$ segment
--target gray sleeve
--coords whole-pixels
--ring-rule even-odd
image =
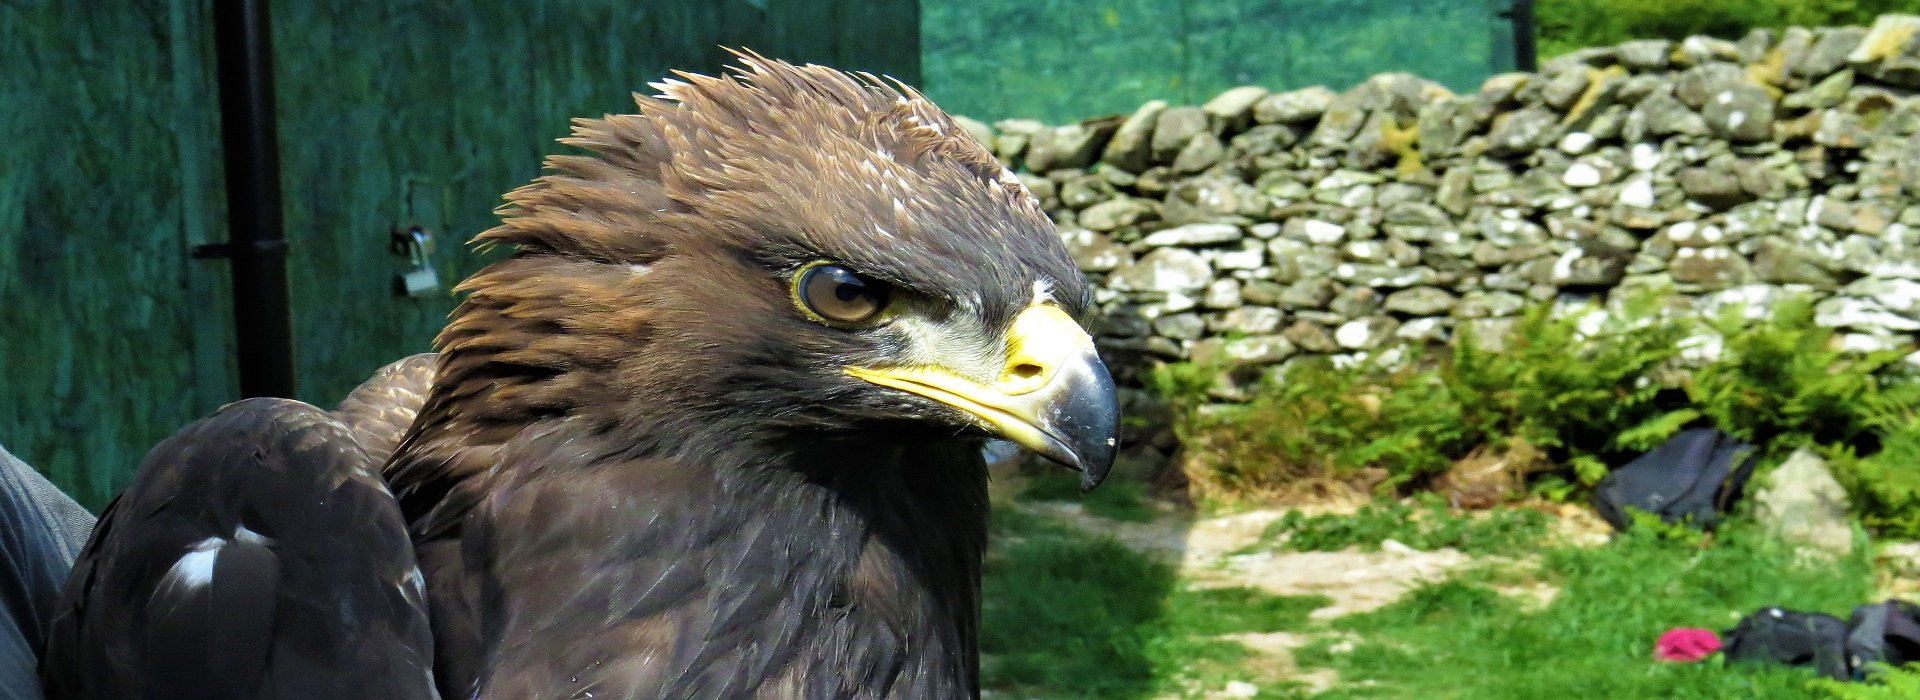
[[[32,469],[0,447],[0,700],[42,700],[37,673],[38,659],[49,620],[73,562],[91,532],[95,518]]]

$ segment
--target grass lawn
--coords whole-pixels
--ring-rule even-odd
[[[995,511],[995,542],[988,559],[983,645],[986,685],[998,698],[1130,698],[1216,697],[1229,680],[1249,682],[1259,698],[1800,698],[1826,695],[1811,672],[1798,669],[1726,668],[1717,658],[1691,665],[1654,663],[1650,658],[1653,639],[1672,626],[1730,629],[1740,615],[1767,604],[1842,615],[1874,596],[1875,574],[1865,555],[1834,562],[1797,561],[1793,553],[1747,528],[1734,525],[1710,542],[1644,528],[1603,546],[1577,546],[1548,535],[1545,520],[1516,511],[1468,520],[1432,508],[1381,506],[1354,515],[1282,518],[1255,549],[1328,549],[1372,545],[1389,538],[1419,547],[1451,546],[1486,557],[1447,580],[1429,582],[1383,608],[1326,622],[1308,618],[1326,598],[1274,596],[1251,588],[1196,588],[1172,566],[1130,550],[1115,540],[1002,503]],[[1292,632],[1311,640],[1293,653],[1300,670],[1332,669],[1340,680],[1318,695],[1273,669],[1258,654],[1223,635],[1240,632]],[[1142,511],[1121,501],[1087,508],[1137,520]],[[1556,589],[1548,601],[1501,591]],[[1027,498],[1062,496],[1045,483]]]

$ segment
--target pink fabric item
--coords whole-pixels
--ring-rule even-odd
[[[1674,628],[1662,634],[1657,641],[1654,655],[1656,660],[1686,663],[1697,662],[1720,650],[1723,644],[1715,632],[1698,628]]]

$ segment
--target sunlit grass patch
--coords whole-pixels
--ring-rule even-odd
[[[1129,699],[1182,695],[1195,688],[1217,687],[1232,679],[1256,684],[1265,698],[1289,697],[1288,684],[1279,679],[1259,678],[1242,666],[1252,652],[1221,634],[1307,629],[1309,613],[1329,602],[1319,596],[1281,597],[1246,588],[1192,588],[1178,578],[1173,567],[1130,550],[1113,540],[1084,533],[1050,519],[1003,507],[995,511],[995,544],[990,550],[984,584],[983,632],[984,685],[1013,697]]]
[[[1353,634],[1359,641],[1329,639],[1307,646],[1297,657],[1303,665],[1333,667],[1344,682],[1326,698],[1469,698],[1494,700],[1557,697],[1654,698],[1799,698],[1814,695],[1814,674],[1802,669],[1725,668],[1718,658],[1691,665],[1653,663],[1651,642],[1666,629],[1683,626],[1729,629],[1739,616],[1766,605],[1842,614],[1873,596],[1871,563],[1859,556],[1826,563],[1797,557],[1785,546],[1738,528],[1707,547],[1646,531],[1629,534],[1602,548],[1552,547],[1541,550],[1536,576],[1561,588],[1559,595],[1535,611],[1468,577],[1429,584],[1378,610],[1335,621],[1334,628]]]
[[[1079,474],[1057,470],[1049,470],[1029,478],[1019,498],[1026,501],[1064,501],[1080,503],[1088,514],[1124,522],[1144,522],[1152,520],[1157,513],[1146,493],[1146,485],[1140,481],[1118,479],[1110,480],[1091,493],[1082,493]]]

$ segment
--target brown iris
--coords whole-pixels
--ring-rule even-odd
[[[815,263],[802,269],[795,279],[793,291],[796,302],[802,309],[823,322],[838,325],[857,324],[873,320],[887,305],[889,288],[885,283],[866,279],[843,266],[827,263]]]

